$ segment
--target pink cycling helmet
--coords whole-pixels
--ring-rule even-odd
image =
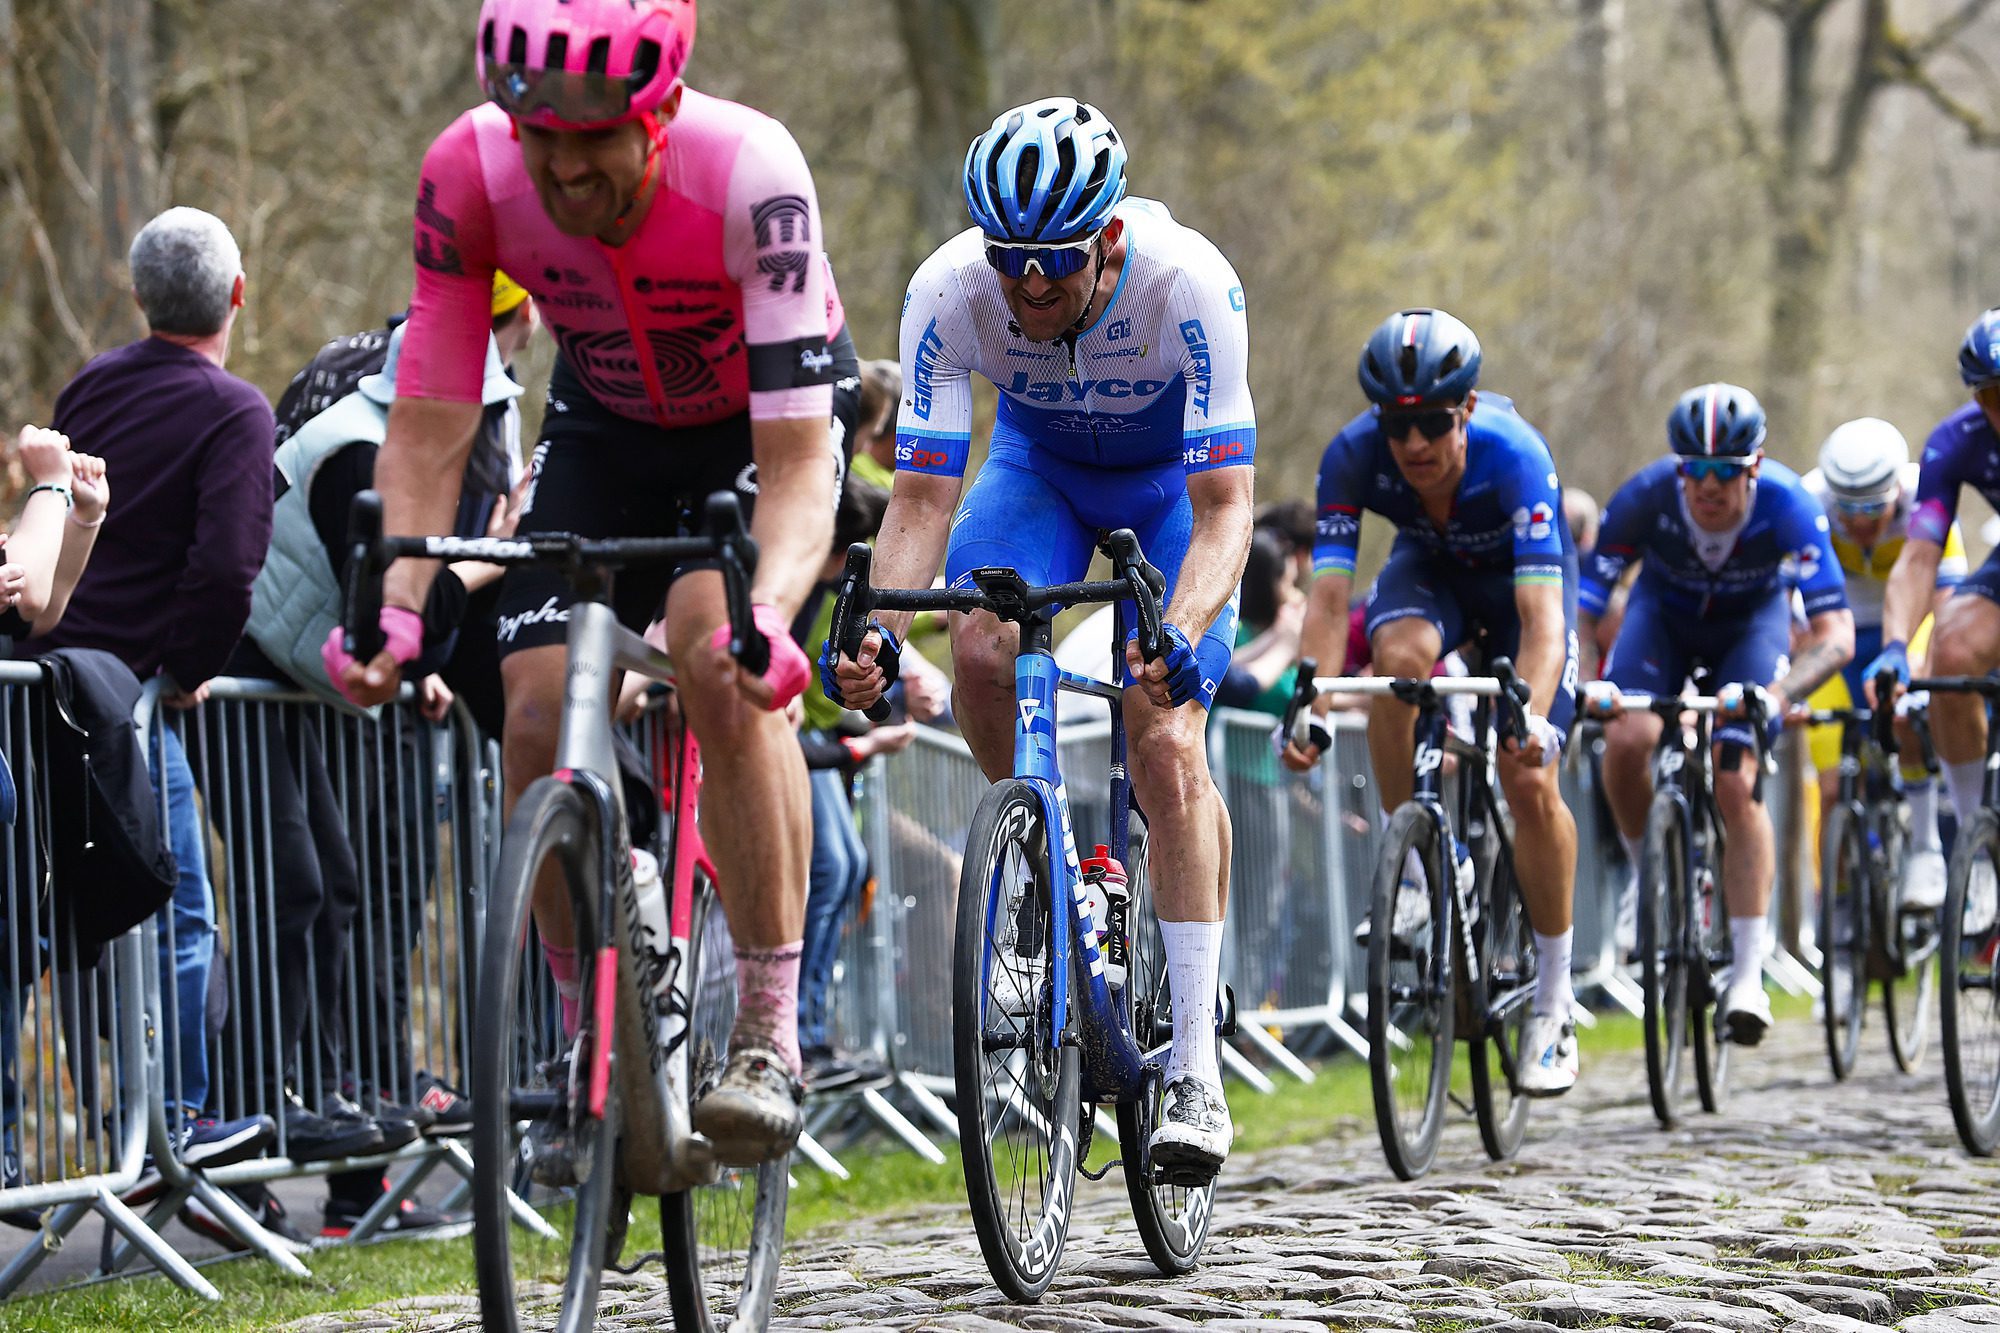
[[[696,0],[483,0],[476,42],[476,67],[485,95],[519,120],[553,129],[591,129],[639,118],[660,108],[680,79],[691,51],[696,25]]]

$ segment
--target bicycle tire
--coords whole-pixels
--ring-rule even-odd
[[[1712,829],[1691,878],[1688,917],[1691,944],[1689,973],[1690,1029],[1699,1099],[1705,1113],[1719,1113],[1725,1101],[1733,1045],[1717,1015],[1721,995],[1714,981],[1721,967],[1734,968],[1728,913],[1720,879],[1724,842],[1720,829]]]
[[[1934,944],[1922,949],[1917,959],[1898,975],[1884,978],[1882,985],[1884,1011],[1892,1056],[1900,1073],[1915,1073],[1920,1069],[1928,1049],[1933,1014],[1937,1003],[1938,955]]]
[[[1375,877],[1368,950],[1368,1012],[1369,1062],[1377,1128],[1390,1167],[1400,1180],[1416,1180],[1432,1166],[1441,1134],[1453,1056],[1457,970],[1454,905],[1449,881],[1441,869],[1440,827],[1433,811],[1413,800],[1398,807],[1386,831]],[[1407,943],[1394,939],[1393,922],[1403,868],[1411,850],[1418,852],[1431,918]],[[1397,1050],[1399,1041],[1409,1048],[1405,1054]]]
[[[1948,1093],[1955,1126],[1966,1149],[1975,1156],[1990,1156],[2000,1144],[2000,968],[1995,965],[1996,948],[2000,948],[2000,930],[1990,892],[1971,893],[1973,877],[1982,867],[1990,875],[2000,866],[2000,818],[1992,808],[1982,808],[1960,835],[1950,864],[1940,954],[1940,1032]]]
[[[1936,913],[1907,913],[1901,910],[1901,890],[1907,857],[1906,806],[1899,803],[1880,813],[1883,853],[1880,857],[1883,912],[1876,933],[1884,938],[1881,951],[1887,964],[1882,973],[1883,1006],[1891,1053],[1900,1073],[1916,1073],[1927,1053],[1935,1007],[1940,927]]]
[[[990,788],[978,807],[966,843],[957,908],[953,985],[954,1080],[968,1200],[983,1257],[996,1283],[1011,1300],[1033,1302],[1049,1288],[1066,1245],[1077,1170],[1081,1075],[1078,1048],[1067,1041],[1050,1048],[1051,994],[1047,973],[1060,920],[1052,896],[1054,851],[1037,791],[1025,781],[1009,779]],[[995,1079],[987,1077],[995,1052],[1004,1052]],[[1024,1205],[1019,1220],[1008,1214],[1014,1200]]]
[[[1153,1183],[1148,1143],[1159,1121],[1162,1080],[1150,1080],[1142,1099],[1118,1104],[1116,1114],[1122,1168],[1135,1222],[1147,1255],[1164,1276],[1182,1276],[1196,1269],[1212,1219],[1215,1181],[1198,1188]],[[1142,831],[1135,828],[1130,838],[1126,865],[1131,896],[1127,916],[1131,937],[1124,1000],[1134,1036],[1148,1060],[1163,1061],[1171,1044],[1172,1010],[1163,941],[1157,923],[1147,872]]]
[[[664,1263],[675,1327],[683,1330],[763,1329],[768,1323],[780,1269],[790,1184],[789,1159],[784,1157],[750,1168],[721,1166],[712,1182],[660,1198]],[[704,873],[696,870],[690,926],[690,1008],[687,1088],[691,1107],[722,1077],[737,1005],[733,939],[716,888]]]
[[[1495,854],[1482,929],[1484,940],[1479,956],[1486,980],[1477,990],[1485,994],[1487,1014],[1503,1004],[1496,1032],[1483,1026],[1471,1039],[1470,1070],[1475,1113],[1483,1146],[1493,1161],[1513,1158],[1523,1141],[1532,1099],[1516,1091],[1512,1071],[1521,1068],[1523,1035],[1531,1012],[1537,964],[1531,927],[1512,867],[1505,855]]]
[[[1690,844],[1679,794],[1662,790],[1653,796],[1642,844],[1639,895],[1638,949],[1641,961],[1642,1017],[1649,1098],[1662,1129],[1677,1125],[1683,1094],[1683,1059],[1689,1039],[1689,960]]]
[[[516,1004],[528,982],[528,928],[534,884],[552,857],[571,888],[578,957],[588,995],[598,940],[590,892],[577,889],[595,882],[598,831],[589,807],[570,786],[546,777],[528,787],[507,826],[488,904],[480,959],[472,1069],[475,1255],[483,1327],[496,1333],[519,1333],[509,1191],[515,1166],[516,1090],[533,1091],[534,1052],[552,1044],[545,1023],[522,1025]],[[579,1166],[558,1329],[562,1333],[584,1333],[594,1326],[612,1198],[619,1193],[614,1152],[619,1126],[619,1100],[614,1079],[601,1118],[571,1125],[570,1143]],[[593,1034],[586,1030],[576,1050],[583,1061]]]
[[[1826,1050],[1835,1081],[1845,1081],[1855,1068],[1866,1008],[1872,920],[1873,870],[1865,828],[1858,806],[1840,803],[1831,810],[1822,840],[1821,877],[1817,928],[1822,992],[1821,1016]]]

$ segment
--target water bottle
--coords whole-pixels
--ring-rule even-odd
[[[639,934],[655,957],[664,960],[671,953],[671,928],[665,891],[657,859],[648,851],[635,848],[631,851]],[[670,984],[670,974],[662,964],[659,970],[660,984],[663,989]]]
[[[1121,988],[1126,980],[1128,961],[1128,920],[1130,896],[1128,880],[1123,866],[1111,856],[1109,846],[1096,845],[1093,856],[1083,861],[1082,868],[1100,955],[1104,963],[1107,985]]]

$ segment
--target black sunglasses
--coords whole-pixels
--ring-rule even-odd
[[[1435,441],[1449,434],[1456,426],[1464,410],[1460,406],[1403,410],[1377,408],[1381,428],[1386,439],[1396,441],[1406,438],[1412,429],[1419,431],[1425,439]]]

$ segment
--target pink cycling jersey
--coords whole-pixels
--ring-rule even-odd
[[[416,283],[398,378],[399,392],[416,397],[478,402],[489,330],[492,274],[501,268],[531,292],[571,371],[603,406],[621,415],[670,427],[707,425],[747,411],[753,420],[829,416],[834,377],[828,339],[844,322],[830,270],[821,253],[820,221],[811,173],[797,145],[780,122],[744,106],[688,90],[665,132],[657,193],[636,234],[620,247],[564,234],[548,219],[523,163],[508,114],[490,103],[465,112],[435,140],[423,163],[415,221]]]

